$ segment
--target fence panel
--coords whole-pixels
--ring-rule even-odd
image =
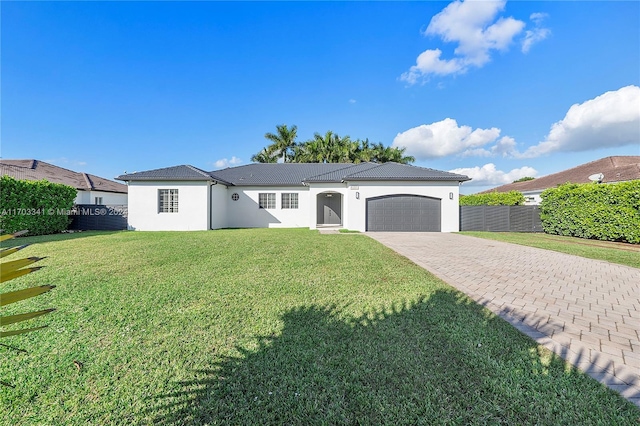
[[[514,232],[543,232],[540,217],[538,206],[493,206],[484,205],[480,206],[460,206],[460,231]]]
[[[76,205],[72,211],[72,221],[68,229],[77,230],[127,230],[127,215],[128,211],[126,205]]]

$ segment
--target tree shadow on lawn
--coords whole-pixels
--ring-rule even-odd
[[[213,362],[208,368],[195,371],[193,380],[179,382],[177,392],[156,396],[148,413],[159,424],[493,424],[634,424],[640,413],[632,404],[577,370],[566,366],[562,359],[537,345],[505,322],[454,291],[439,291],[421,300],[352,319],[335,307],[302,307],[290,310],[282,316],[284,326],[280,335],[260,337],[257,351],[239,348],[242,356]]]

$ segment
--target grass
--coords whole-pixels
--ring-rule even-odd
[[[10,282],[4,290],[42,283],[58,285],[51,293],[20,303],[19,310],[58,307],[57,311],[33,323],[49,323],[49,328],[2,341],[29,352],[22,353],[1,347],[0,376],[17,387],[0,389],[1,425],[59,424],[72,425],[101,424],[262,424],[431,424],[454,425],[515,424],[636,425],[640,411],[617,394],[569,366],[558,357],[417,266],[364,235],[351,238],[305,230],[256,229],[197,232],[139,232],[87,233],[20,239],[39,242],[21,252],[26,256],[48,256],[43,270]]]
[[[539,233],[521,233],[487,232],[466,231],[461,234],[500,241],[545,249],[579,256],[594,259],[601,260],[633,267],[640,268],[640,245],[584,239],[573,237],[562,236]]]

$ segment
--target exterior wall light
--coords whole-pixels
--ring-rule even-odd
[[[360,193],[358,192],[355,193],[355,198],[358,199],[360,199]]]
[[[450,192],[449,195],[449,199],[453,200],[454,196],[453,192]]]

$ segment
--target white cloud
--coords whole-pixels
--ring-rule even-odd
[[[545,140],[536,145],[529,148],[522,154],[516,155],[523,158],[532,158],[555,152],[573,152],[593,150],[605,147],[618,147],[636,144],[640,141],[640,86],[628,86],[615,91],[610,91],[585,102],[571,106],[563,119],[552,125],[550,131]]]
[[[456,154],[461,154],[465,156],[477,155],[482,156],[492,155],[494,153],[480,148],[496,140],[500,135],[500,129],[496,128],[484,129],[479,128],[474,130],[469,126],[458,126],[456,120],[448,118],[441,121],[418,126],[397,134],[392,144],[393,147],[403,147],[407,149],[407,154],[414,156],[419,159],[436,158]]]
[[[232,166],[238,165],[242,163],[242,160],[234,156],[233,155],[231,159],[224,158],[214,162],[214,166],[219,169],[222,168],[226,168]]]
[[[549,16],[547,13],[543,13],[538,12],[530,14],[530,19],[535,25],[540,26],[545,19]]]
[[[419,55],[414,66],[401,75],[400,79],[414,85],[420,78],[427,78],[431,75],[439,75],[460,74],[465,72],[472,66],[481,67],[490,61],[492,50],[505,51],[517,35],[525,28],[525,22],[509,17],[496,17],[504,8],[507,0],[495,1],[457,1],[451,3],[439,13],[432,18],[424,34],[440,37],[444,41],[458,44],[454,51],[455,57],[451,59],[441,59],[442,50],[438,49],[428,49]]]
[[[522,42],[522,53],[528,53],[532,45],[547,38],[552,32],[547,28],[542,27],[542,23],[549,15],[545,13],[534,13],[530,15],[530,19],[533,23],[535,27],[531,30],[527,30],[525,33],[525,36]]]
[[[523,177],[536,177],[538,173],[534,168],[528,166],[524,166],[520,168],[514,169],[508,172],[497,170],[495,164],[489,163],[481,167],[461,168],[450,170],[450,172],[469,176],[472,180],[465,185],[479,186],[488,185],[501,185],[510,183]]]
[[[352,104],[354,104],[358,102],[354,99],[349,99],[349,103]]]
[[[501,129],[495,127],[484,129],[480,128],[474,129],[465,125],[458,125],[455,119],[449,118],[429,124],[423,124],[397,134],[392,143],[393,147],[406,148],[406,152],[420,160],[456,155],[464,157],[490,157],[533,158],[555,152],[574,152],[594,150],[605,147],[619,147],[638,144],[640,140],[640,86],[628,86],[615,91],[607,92],[583,103],[572,105],[563,119],[553,124],[545,140],[521,152],[517,148],[517,143],[512,137],[506,136],[500,137]]]

